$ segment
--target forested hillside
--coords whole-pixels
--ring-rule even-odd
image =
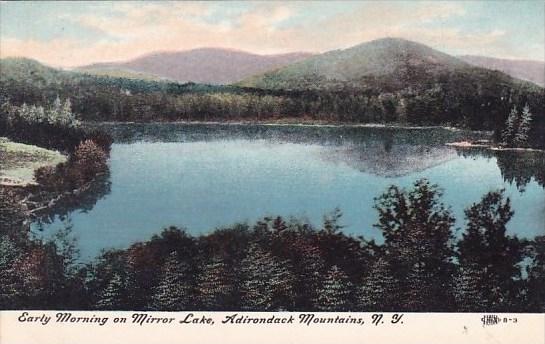
[[[533,146],[543,146],[545,139],[545,90],[536,85],[512,78],[502,73],[472,66],[458,59],[413,42],[393,39],[384,39],[360,45],[349,49],[317,55],[276,71],[253,77],[237,85],[220,86],[92,75],[57,70],[43,66],[35,61],[20,59],[3,59],[0,63],[0,98],[18,106],[22,103],[44,105],[57,97],[71,100],[74,111],[85,121],[268,121],[282,119],[336,123],[389,123],[423,125],[445,125],[476,129],[496,130],[498,141],[513,107],[521,109],[527,104],[532,114],[528,143]]]

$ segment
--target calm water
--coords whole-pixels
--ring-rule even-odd
[[[109,178],[101,183],[93,193],[63,211],[65,219],[53,214],[53,222],[34,226],[36,234],[48,236],[69,223],[78,239],[83,260],[94,257],[104,248],[124,248],[137,241],[146,240],[166,226],[174,225],[187,228],[193,234],[206,233],[217,227],[243,221],[253,221],[266,215],[298,216],[319,225],[323,215],[336,207],[342,208],[346,233],[380,239],[378,231],[372,227],[377,219],[372,200],[390,185],[410,186],[416,179],[425,177],[444,188],[444,202],[450,206],[458,219],[458,226],[463,226],[463,209],[491,190],[503,188],[511,199],[515,214],[509,225],[509,231],[523,237],[532,237],[545,234],[544,156],[540,153],[495,153],[479,151],[458,151],[443,144],[464,138],[481,136],[475,133],[454,132],[442,129],[342,128],[324,127],[154,124],[106,125],[116,140],[111,153]]]

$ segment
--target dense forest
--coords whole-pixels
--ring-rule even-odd
[[[196,310],[301,311],[406,311],[545,312],[545,237],[523,240],[506,233],[506,225],[513,215],[508,198],[500,191],[488,193],[465,210],[465,226],[462,232],[454,228],[455,220],[448,206],[441,201],[441,189],[425,180],[417,180],[409,190],[392,186],[374,200],[379,219],[376,225],[384,239],[381,243],[347,235],[342,232],[342,213],[337,209],[326,215],[320,228],[293,218],[267,217],[253,224],[243,223],[217,229],[209,234],[194,237],[181,228],[167,228],[147,241],[136,243],[128,248],[106,251],[88,264],[78,260],[77,245],[67,228],[48,241],[32,240],[23,208],[5,189],[0,191],[0,276],[0,309]]]
[[[0,101],[19,106],[25,103],[46,106],[57,97],[71,100],[73,109],[83,121],[265,121],[284,119],[338,123],[387,123],[425,125],[445,125],[476,129],[494,130],[498,141],[502,138],[510,112],[515,107],[522,109],[526,104],[534,116],[528,132],[528,145],[542,147],[545,140],[545,89],[527,83],[515,82],[499,72],[488,72],[478,77],[471,71],[464,70],[437,75],[428,75],[426,71],[414,71],[424,75],[411,75],[415,82],[401,84],[397,78],[367,76],[355,83],[345,83],[328,84],[322,88],[296,89],[268,89],[237,86],[214,86],[189,83],[183,84],[90,75],[55,70],[41,65],[34,61],[15,59],[3,59],[0,83]]]

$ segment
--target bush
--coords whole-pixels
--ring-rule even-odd
[[[97,145],[93,140],[85,140],[78,145],[70,158],[70,163],[72,168],[79,172],[84,182],[90,181],[98,174],[105,172],[107,169],[107,155],[102,148]]]

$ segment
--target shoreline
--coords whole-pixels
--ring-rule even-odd
[[[0,156],[2,160],[0,163],[0,186],[11,187],[23,187],[37,185],[34,176],[36,169],[47,166],[55,167],[59,164],[67,161],[67,156],[55,150],[45,148],[30,144],[13,141],[5,137],[0,137]]]
[[[215,125],[228,126],[245,125],[268,126],[301,127],[320,127],[343,128],[378,128],[401,129],[414,130],[437,129],[442,129],[455,132],[462,131],[469,131],[479,133],[492,134],[491,130],[474,130],[449,126],[434,125],[426,126],[421,126],[401,124],[367,123],[353,123],[331,122],[309,121],[289,122],[291,121],[203,121],[152,121],[146,122],[124,121],[87,121],[81,123],[84,125],[111,125],[134,124],[164,124],[199,125]]]
[[[497,146],[490,144],[480,144],[474,143],[467,141],[460,141],[458,142],[445,143],[446,147],[447,146],[458,148],[484,148],[488,150],[495,151],[504,151],[527,152],[545,152],[545,149],[533,148],[509,147],[503,147]]]

